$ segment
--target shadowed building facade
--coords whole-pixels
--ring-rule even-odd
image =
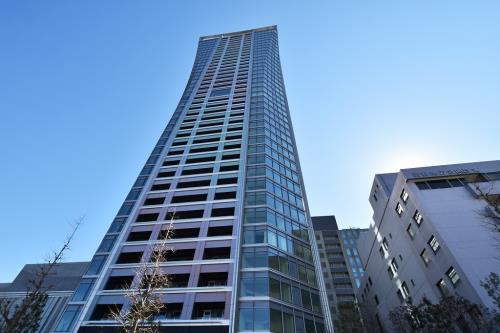
[[[54,332],[114,332],[117,324],[110,316],[110,309],[118,308],[125,312],[129,305],[122,288],[132,288],[140,283],[135,273],[137,267],[150,260],[152,246],[160,242],[169,224],[173,223],[174,233],[168,244],[176,250],[169,254],[162,268],[172,279],[171,286],[157,290],[165,304],[165,310],[156,318],[166,332],[296,332],[319,333],[333,331],[327,304],[317,249],[311,223],[284,86],[279,57],[277,28],[272,26],[246,31],[201,37],[192,71],[178,106],[91,261],[78,289],[54,328]]]

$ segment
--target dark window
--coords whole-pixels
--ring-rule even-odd
[[[193,144],[207,143],[211,142],[215,142],[220,140],[220,137],[210,137],[208,138],[202,138],[193,140]]]
[[[228,165],[221,165],[219,170],[221,171],[219,172],[235,171],[239,169],[239,165],[237,164],[230,164]]]
[[[224,149],[228,150],[229,149],[237,149],[241,147],[241,144],[239,143],[235,143],[237,144],[228,144],[224,145]]]
[[[151,191],[166,190],[168,190],[170,187],[170,183],[164,183],[160,184],[153,184],[151,188]]]
[[[171,320],[176,319],[180,319],[181,314],[183,305],[183,303],[167,303],[169,304],[164,304],[163,308],[158,315],[155,315],[154,318],[156,320],[167,319]]]
[[[238,178],[236,177],[232,177],[230,178],[219,178],[217,181],[217,185],[221,185],[236,184],[238,180]]]
[[[229,154],[231,155],[227,154],[229,155],[224,155],[222,156],[222,160],[237,159],[240,157],[240,154]]]
[[[224,315],[225,302],[195,302],[192,315],[192,319],[202,319],[206,320],[215,319],[222,319]]]
[[[180,161],[181,160],[168,160],[164,161],[162,165],[165,166],[169,166],[178,165]]]
[[[170,235],[170,239],[192,238],[194,238],[198,237],[200,228],[188,228],[186,229],[175,229],[171,230]],[[160,234],[159,235],[159,239],[164,239],[168,231],[169,230],[161,230]]]
[[[212,146],[206,147],[194,147],[190,149],[189,153],[198,153],[205,152],[216,151],[218,150],[218,146],[216,145]]]
[[[177,184],[177,188],[185,188],[200,187],[209,186],[210,184],[210,180],[200,180],[196,181],[188,181],[180,182]]]
[[[169,261],[192,261],[194,257],[195,251],[195,249],[181,249],[177,250],[171,251],[166,254],[166,260]]]
[[[225,286],[227,285],[228,273],[226,272],[223,272],[219,273],[200,273],[199,278],[198,287],[204,287],[221,286]]]
[[[149,240],[151,233],[151,231],[140,231],[136,232],[131,232],[128,237],[127,240],[129,242],[138,241],[142,241]]]
[[[234,191],[232,192],[219,192],[215,193],[214,200],[235,199],[233,198],[236,198],[236,192]]]
[[[111,276],[108,280],[104,288],[106,290],[129,289],[134,277],[132,276]]]
[[[447,188],[451,187],[447,180],[433,180],[427,182],[431,188],[432,189],[438,189]]]
[[[417,182],[415,183],[417,187],[421,190],[425,190],[430,188],[428,184],[426,183],[428,182]]]
[[[185,169],[182,171],[182,175],[192,175],[199,174],[210,173],[213,171],[213,167],[204,167],[206,168],[189,169]]]
[[[168,277],[169,280],[168,287],[173,288],[180,288],[187,287],[188,285],[189,278],[189,274],[169,274]],[[167,309],[168,307],[170,305],[167,305]]]
[[[229,259],[230,257],[230,247],[222,247],[218,248],[205,248],[203,258],[204,260],[223,259]]]
[[[120,254],[116,262],[118,264],[132,263],[136,263],[140,262],[141,258],[142,258],[143,252],[123,252],[125,253],[120,253]]]
[[[171,203],[181,203],[190,202],[205,201],[207,198],[207,194],[205,193],[206,194],[186,195],[177,195],[172,198]]]
[[[170,177],[174,176],[175,175],[175,171],[163,171],[158,173],[157,178]]]
[[[204,135],[220,133],[222,130],[222,128],[218,128],[220,129],[203,130],[198,131],[197,130],[196,135]]]
[[[212,209],[211,216],[212,217],[218,217],[229,216],[233,216],[234,214],[234,207],[228,207],[224,208],[216,208]]]
[[[158,218],[159,214],[157,213],[142,213],[144,214],[139,214],[136,220],[136,222],[147,222],[156,221]]]
[[[228,236],[232,235],[232,226],[219,226],[215,227],[209,227],[207,235],[208,237],[219,236]]]
[[[147,198],[144,202],[144,206],[156,205],[160,205],[164,203],[165,197],[161,197],[157,198]]]
[[[199,218],[203,217],[203,210],[193,210],[189,211],[186,211],[168,212],[165,219],[167,220],[176,219],[184,219]]]
[[[203,157],[196,157],[190,158],[186,160],[186,164],[196,163],[207,162],[215,161],[216,157],[217,156],[207,156]]]
[[[90,319],[93,320],[100,320],[113,319],[112,314],[120,311],[123,305],[121,304],[100,304],[96,305]]]

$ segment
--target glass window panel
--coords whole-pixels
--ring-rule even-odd
[[[301,290],[301,294],[303,306],[304,307],[308,309],[312,309],[310,295],[309,291],[305,290]]]
[[[312,320],[305,319],[305,322],[306,332],[310,333],[314,333],[315,332],[315,328],[314,323]]]
[[[253,282],[251,279],[247,278],[243,278],[241,281],[241,288],[240,295],[243,296],[253,296]]]
[[[290,313],[283,312],[283,319],[284,333],[294,333],[295,331],[293,315],[289,314]]]
[[[268,279],[265,277],[261,277],[263,278],[256,278],[254,279],[255,283],[254,288],[254,295],[257,296],[266,296],[269,294],[268,285]]]
[[[280,283],[278,280],[271,278],[269,279],[270,293],[270,297],[272,297],[279,300],[281,299],[280,288]]]
[[[253,309],[249,308],[251,309],[240,309],[239,314],[239,330],[245,331],[246,330],[250,331],[254,330],[253,323],[254,323],[253,316]]]
[[[292,289],[292,296],[293,304],[297,306],[302,306],[301,295],[300,289],[297,287],[293,286]]]
[[[263,308],[255,308],[254,311],[254,316],[255,314],[254,321],[254,330],[257,331],[265,331],[269,330],[270,326],[269,321],[269,309]]]
[[[288,283],[282,282],[281,282],[282,300],[289,303],[292,303],[291,287]]]
[[[75,319],[80,310],[81,306],[71,305],[69,305],[64,312],[57,326],[55,331],[58,332],[66,332],[70,331],[73,325]]]
[[[283,327],[282,323],[281,312],[278,310],[274,309],[270,309],[271,330],[271,332],[276,333],[283,333]]]
[[[92,260],[86,273],[87,275],[91,275],[98,274],[100,271],[103,265],[106,258],[106,256],[102,255],[96,255],[98,256],[94,256]]]
[[[85,300],[94,282],[94,279],[82,279],[82,280],[79,285],[74,294],[72,300],[75,301],[81,301]]]
[[[304,325],[304,319],[302,317],[296,316],[295,317],[296,333],[306,333]]]

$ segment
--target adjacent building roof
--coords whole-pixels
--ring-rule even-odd
[[[46,280],[45,286],[49,287],[50,291],[70,291],[75,290],[82,276],[85,272],[88,266],[89,262],[68,262],[58,264],[54,267],[51,273]],[[49,265],[47,264],[27,264],[22,269],[12,283],[4,283],[0,284],[0,292],[20,292],[27,291],[27,288],[29,281],[35,278],[41,267]]]

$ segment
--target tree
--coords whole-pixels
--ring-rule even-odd
[[[496,308],[492,310],[492,321],[498,326],[500,326],[500,276],[497,274],[492,272],[485,280],[481,281],[481,286],[486,290],[488,295],[491,297]]]
[[[173,230],[171,223],[163,235],[163,239],[160,244],[152,245],[150,262],[143,262],[135,271],[135,285],[125,288],[125,297],[128,301],[129,305],[126,310],[118,309],[112,309],[111,316],[114,320],[118,321],[121,327],[121,331],[125,333],[155,333],[159,332],[159,324],[156,319],[165,309],[165,304],[163,304],[157,290],[168,286],[169,282],[169,276],[161,269],[161,264],[165,262],[167,253],[173,250],[167,246],[167,240],[171,237]]]
[[[486,203],[486,207],[482,210],[477,213],[484,218],[486,226],[493,232],[500,247],[500,237],[499,239],[500,231],[500,194],[495,191],[493,182],[489,180],[483,176],[477,176],[472,182],[472,183],[480,200],[481,198]]]
[[[420,304],[416,305],[407,303],[394,309],[390,312],[389,316],[394,328],[398,332],[434,332],[438,333],[445,332],[493,332],[494,328],[491,323],[488,311],[458,295],[446,295],[441,298],[439,303],[435,304],[431,303],[428,299],[424,298]]]
[[[21,302],[17,302],[12,298],[4,298],[0,299],[0,331],[6,333],[28,333],[37,332],[48,296],[48,292],[52,286],[47,283],[47,279],[51,274],[56,266],[62,261],[65,253],[70,249],[70,245],[78,229],[83,222],[83,217],[74,222],[71,232],[66,238],[61,248],[50,256],[45,265],[40,265],[34,277],[28,281],[26,295]]]

